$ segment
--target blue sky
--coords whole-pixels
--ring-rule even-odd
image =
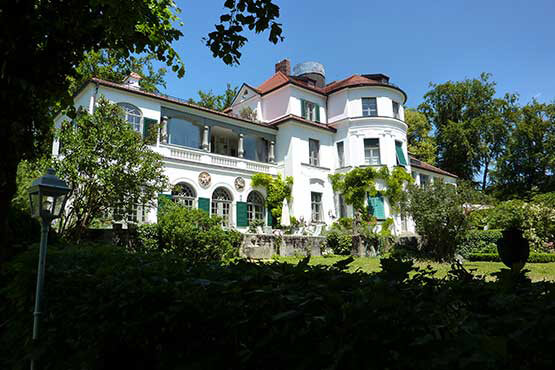
[[[248,33],[249,42],[242,50],[241,65],[231,67],[214,58],[202,40],[213,28],[223,10],[223,0],[189,1],[177,0],[182,12],[184,37],[174,45],[186,64],[186,75],[180,80],[169,70],[165,93],[183,98],[196,97],[199,89],[222,93],[228,82],[239,86],[243,81],[257,86],[273,74],[275,62],[288,57],[292,64],[313,60],[325,64],[327,82],[362,73],[385,73],[409,95],[407,106],[414,107],[420,103],[431,82],[441,82],[479,76],[481,72],[492,72],[500,96],[507,92],[518,92],[523,104],[535,97],[539,100],[549,102],[555,99],[555,0],[468,0],[452,1],[410,0],[386,1],[360,0],[326,1],[308,0],[273,0],[281,9],[280,21],[283,25],[285,40],[275,46],[267,40],[267,34]]]

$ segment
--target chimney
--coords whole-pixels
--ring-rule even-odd
[[[283,60],[275,64],[275,73],[277,73],[281,71],[283,73],[287,76],[290,76],[291,72],[291,67],[289,59],[283,59]]]
[[[124,84],[130,87],[139,89],[140,87],[139,82],[142,78],[140,75],[135,72],[131,72],[131,74],[124,79],[123,84]]]

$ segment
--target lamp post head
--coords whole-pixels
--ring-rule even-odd
[[[66,182],[58,178],[55,174],[54,170],[50,168],[45,175],[33,181],[32,185],[29,189],[31,215],[36,218],[41,218],[45,221],[49,222],[54,219],[60,217],[62,211],[65,205],[67,195],[71,189],[67,186]]]

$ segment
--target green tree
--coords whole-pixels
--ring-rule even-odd
[[[475,191],[471,186],[463,182],[456,186],[435,180],[432,185],[426,186],[409,185],[409,197],[406,209],[414,221],[417,233],[423,237],[424,252],[430,257],[437,260],[451,260],[455,255],[457,247],[465,233],[469,228],[469,220],[464,205],[483,200],[480,194]]]
[[[421,160],[430,164],[435,164],[436,160],[436,153],[437,147],[435,142],[435,138],[431,136],[432,124],[427,119],[426,115],[413,109],[407,109],[405,112],[405,121],[408,126],[407,136],[408,142],[408,151],[420,160]]]
[[[185,71],[184,64],[171,44],[182,36],[178,15],[180,11],[172,0],[86,0],[74,2],[28,0],[15,2],[0,9],[0,48],[2,55],[0,66],[0,99],[5,103],[0,123],[0,137],[5,139],[0,154],[0,208],[7,209],[16,190],[16,175],[18,163],[23,159],[33,159],[40,153],[44,153],[43,144],[53,131],[53,115],[60,110],[72,106],[73,102],[70,93],[71,77],[78,78],[76,67],[83,61],[86,52],[97,52],[104,49],[118,50],[124,58],[134,55],[155,55],[156,59],[164,63],[181,77]],[[280,9],[269,0],[225,0],[224,5],[225,9],[213,32],[209,33],[205,40],[215,56],[222,59],[226,64],[239,63],[240,50],[247,40],[245,36],[246,28],[258,33],[269,29],[269,40],[274,43],[281,41],[281,25],[276,22]],[[13,252],[9,240],[10,230],[5,211],[0,213],[0,261],[6,258]]]
[[[424,96],[425,101],[419,106],[419,110],[424,113],[435,128],[438,158],[437,162],[439,166],[457,175],[464,180],[473,181],[476,175],[483,171],[482,188],[486,188],[490,168],[495,165],[495,161],[500,154],[510,129],[509,112],[515,100],[515,95],[507,95],[504,100],[494,98],[496,91],[495,82],[491,81],[491,75],[483,72],[479,79],[467,79],[455,82],[451,81],[441,84],[431,84],[432,89]]]
[[[94,220],[102,219],[112,212],[114,206],[125,210],[134,205],[152,206],[153,198],[167,187],[167,181],[163,173],[163,166],[160,155],[150,150],[137,132],[134,131],[124,118],[123,112],[120,107],[101,98],[94,114],[81,113],[73,123],[65,122],[56,134],[61,143],[60,158],[53,160],[58,176],[66,180],[71,189],[68,200],[67,212],[59,223],[59,232],[70,239],[79,240],[82,232],[88,228]]]
[[[189,102],[203,107],[219,111],[223,111],[227,108],[230,107],[232,102],[238,91],[238,87],[236,86],[232,87],[230,83],[228,83],[226,89],[223,94],[219,95],[214,94],[212,90],[206,91],[198,90],[199,100],[189,99]]]
[[[283,200],[286,198],[290,205],[292,199],[291,194],[294,178],[288,175],[284,180],[280,173],[275,179],[271,175],[258,173],[252,176],[251,181],[252,187],[261,187],[265,188],[267,193],[266,204],[271,213],[274,223],[280,224],[283,204]]]
[[[507,199],[514,197],[521,198],[527,198],[537,193],[542,193],[555,190],[555,104],[545,104],[534,101],[518,110],[516,125],[503,151],[494,174],[496,193],[501,197]]]
[[[69,94],[73,96],[79,88],[93,77],[95,77],[114,82],[120,83],[132,72],[138,73],[142,78],[139,83],[142,89],[149,92],[158,92],[158,86],[166,87],[166,82],[164,77],[167,72],[165,68],[155,69],[152,62],[156,60],[156,55],[152,54],[137,56],[128,56],[120,50],[114,49],[102,49],[104,50],[86,52],[82,60],[75,70],[75,75],[67,77],[70,81],[69,90]]]

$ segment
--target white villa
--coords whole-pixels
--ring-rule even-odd
[[[150,148],[163,156],[165,172],[172,186],[163,196],[223,217],[227,225],[245,232],[251,219],[261,219],[271,224],[271,216],[264,205],[265,189],[252,187],[250,179],[256,173],[294,177],[290,215],[313,224],[330,224],[340,217],[353,216],[353,209],[344,203],[342,196],[333,192],[329,175],[348,171],[354,167],[373,166],[403,166],[415,178],[417,185],[440,179],[455,184],[456,176],[412,157],[407,152],[407,126],[404,120],[404,105],[407,99],[405,92],[389,81],[389,77],[383,74],[353,75],[342,80],[326,83],[324,67],[317,62],[307,62],[296,65],[291,73],[290,61],[286,59],[275,64],[275,73],[258,87],[243,83],[230,108],[223,112],[203,108],[169,96],[142,91],[139,86],[140,75],[133,73],[121,84],[93,78],[76,95],[75,104],[92,112],[99,97],[103,96],[124,108],[127,120],[139,133],[146,133],[152,123],[161,123],[157,140]],[[391,216],[394,220],[394,234],[415,231],[411,222],[391,213],[387,199],[377,197],[369,200],[374,205],[375,215],[380,221]],[[137,207],[127,220],[134,222],[155,222],[157,210]],[[257,119],[241,118],[240,114],[248,106]],[[58,143],[54,141],[53,154],[58,154]],[[57,125],[61,123],[62,117],[58,117]],[[378,188],[385,186],[378,182]]]

